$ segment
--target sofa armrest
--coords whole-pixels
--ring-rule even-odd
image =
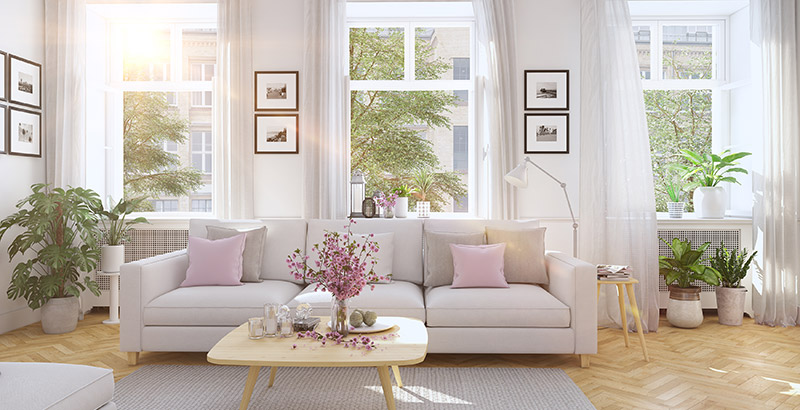
[[[143,308],[155,298],[179,287],[180,283],[185,279],[188,266],[188,255],[186,249],[137,261],[123,264],[120,271],[121,288],[120,293],[120,351],[127,352],[141,352],[141,335],[143,327]]]
[[[575,332],[575,354],[595,354],[597,350],[597,279],[595,266],[579,259],[572,257],[560,252],[550,252],[546,252],[546,266],[549,278],[549,285],[545,288],[555,297],[570,308],[571,321],[570,326]]]

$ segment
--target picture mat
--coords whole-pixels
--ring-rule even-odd
[[[271,73],[256,73],[256,110],[298,110],[298,73],[283,73],[279,74]],[[286,85],[286,99],[271,99],[267,98],[268,88],[273,85],[282,83]]]
[[[21,110],[12,107],[10,110],[9,126],[7,126],[9,146],[8,152],[11,154],[41,157],[41,114]],[[30,134],[31,142],[24,142],[19,139],[21,130],[25,129],[30,130]]]
[[[0,52],[0,100],[5,101],[8,99],[8,94],[6,78],[6,72],[7,54],[3,52]]]
[[[525,133],[526,137],[525,144],[525,153],[568,153],[568,116],[565,114],[541,115],[533,115],[529,114],[525,116]],[[540,126],[556,126],[556,137],[554,141],[542,141],[537,138],[537,131]],[[549,139],[550,136],[546,134],[543,139]]]
[[[22,60],[18,57],[14,56],[9,56],[9,73],[10,79],[8,85],[9,101],[32,107],[41,108],[41,68],[34,64]],[[32,88],[31,92],[21,91],[19,82],[21,77],[29,80]]]
[[[256,139],[255,153],[298,153],[298,132],[297,127],[298,119],[298,115],[282,115],[280,116],[256,116],[256,123],[255,127]],[[286,141],[282,142],[268,142],[267,140],[270,136],[274,136],[276,131],[286,128]]]
[[[8,120],[7,116],[8,108],[4,105],[0,104],[0,153],[8,153],[6,144],[7,136],[7,120]]]
[[[568,109],[568,101],[567,72],[526,72],[525,109]],[[537,85],[543,83],[556,83],[557,94],[556,98],[537,98],[538,91]]]

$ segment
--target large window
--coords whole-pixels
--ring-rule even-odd
[[[449,19],[445,22],[423,18],[394,21],[361,19],[351,19],[349,35],[349,63],[351,83],[351,167],[366,172],[369,194],[378,191],[386,192],[403,185],[426,188],[411,198],[411,208],[423,193],[435,212],[470,212],[470,195],[474,182],[474,162],[470,156],[472,141],[473,99],[473,23],[468,19]],[[420,184],[423,179],[432,183]]]
[[[640,73],[642,77],[651,150],[656,196],[657,211],[666,212],[666,184],[680,180],[680,175],[668,165],[675,163],[686,163],[681,154],[681,150],[685,149],[704,154],[710,154],[717,129],[712,125],[718,120],[713,117],[726,115],[724,105],[720,103],[720,88],[723,83],[726,68],[724,54],[725,20],[686,21],[668,20],[651,20],[647,21],[634,21],[633,32],[639,58]],[[691,193],[684,194],[685,202],[690,202]]]

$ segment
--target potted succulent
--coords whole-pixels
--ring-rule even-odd
[[[672,181],[674,182],[668,182],[666,186],[666,191],[669,201],[667,204],[669,216],[670,218],[681,219],[685,208],[685,203],[681,199],[683,186],[678,182]]]
[[[127,200],[123,198],[114,205],[112,197],[108,197],[108,211],[101,205],[93,210],[100,216],[100,218],[103,228],[101,232],[102,237],[105,241],[105,245],[101,249],[101,270],[104,272],[120,272],[120,267],[124,262],[124,246],[123,242],[129,238],[129,232],[135,224],[148,223],[147,219],[143,217],[138,217],[131,220],[125,220],[129,215],[134,212],[146,198],[140,198]]]
[[[720,278],[720,286],[715,289],[719,323],[725,325],[740,326],[743,320],[745,300],[747,289],[740,285],[741,281],[747,274],[751,263],[757,252],[748,253],[746,248],[741,253],[737,250],[730,251],[725,248],[723,243],[721,243],[710,263],[715,270],[719,272]]]
[[[0,240],[17,226],[21,230],[9,245],[8,252],[10,260],[18,255],[27,259],[15,265],[7,292],[9,299],[24,298],[31,309],[42,308],[42,327],[44,332],[52,334],[66,333],[75,329],[79,315],[79,297],[82,291],[88,289],[97,296],[101,295],[97,283],[81,272],[91,272],[96,269],[100,253],[96,243],[99,233],[97,216],[93,211],[101,202],[98,195],[93,191],[81,188],[52,188],[46,184],[34,184],[32,188],[33,193],[16,204],[18,211],[0,222]]]
[[[398,195],[395,208],[395,215],[399,218],[406,218],[408,215],[408,207],[409,197],[415,190],[411,188],[404,184],[394,190],[394,194]]]
[[[667,320],[674,326],[684,328],[695,328],[702,324],[703,318],[700,296],[700,287],[691,285],[694,281],[699,280],[712,285],[719,285],[719,273],[713,268],[701,264],[701,256],[711,243],[705,243],[696,250],[691,249],[691,242],[674,238],[672,242],[662,241],[670,247],[674,257],[659,256],[659,274],[665,277],[665,281],[669,288],[669,297],[667,309]]]
[[[686,150],[682,150],[683,157],[687,159],[692,165],[675,164],[671,166],[683,172],[683,179],[690,181],[686,189],[694,189],[693,200],[695,211],[700,218],[723,218],[725,211],[725,189],[718,184],[722,182],[739,183],[737,179],[730,174],[737,173],[748,174],[747,170],[737,166],[739,159],[752,154],[748,152],[731,153],[728,149],[719,154],[701,154]]]

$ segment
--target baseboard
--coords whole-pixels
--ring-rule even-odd
[[[41,314],[39,310],[34,311],[26,306],[21,308],[0,314],[0,334],[1,334],[41,321]]]

